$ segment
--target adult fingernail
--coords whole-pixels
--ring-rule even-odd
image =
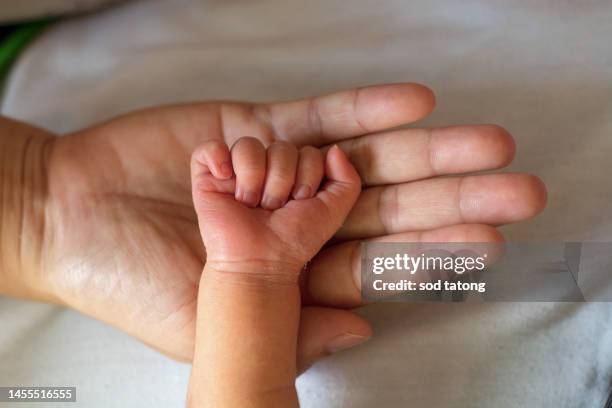
[[[356,334],[352,333],[346,333],[333,339],[328,343],[326,348],[329,353],[335,353],[339,351],[347,349],[358,345],[370,339],[370,337]]]
[[[283,204],[281,200],[275,197],[265,196],[264,197],[262,201],[262,207],[266,208],[267,209],[274,210],[280,208]]]
[[[296,199],[302,199],[309,198],[311,194],[311,189],[308,185],[302,185],[297,188],[297,189],[294,195],[295,200]]]

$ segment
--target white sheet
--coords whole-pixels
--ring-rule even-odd
[[[610,182],[612,138],[612,23],[612,3],[604,1],[579,2],[478,0],[433,2],[427,0],[370,2],[366,0],[256,1],[147,0],[135,2],[95,15],[67,21],[53,28],[30,48],[14,70],[1,112],[62,132],[72,130],[135,108],[169,102],[205,99],[280,99],[311,95],[364,84],[415,80],[435,88],[439,104],[436,112],[424,125],[491,122],[506,126],[518,140],[518,153],[512,169],[540,174],[549,188],[549,209],[534,221],[504,229],[511,240],[612,240],[612,186]],[[607,304],[489,304],[485,305],[385,304],[362,309],[375,326],[377,337],[364,346],[320,363],[299,379],[300,397],[304,407],[588,407],[603,406],[609,388],[612,359],[612,307]],[[169,407],[183,404],[188,367],[170,361],[115,330],[70,311],[2,299],[0,306],[3,329],[0,335],[0,384],[77,384],[80,406]]]

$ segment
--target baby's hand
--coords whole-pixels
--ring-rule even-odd
[[[192,180],[193,198],[207,254],[207,266],[226,271],[240,269],[245,272],[244,267],[279,268],[298,273],[304,263],[311,259],[340,227],[360,192],[359,176],[342,151],[336,145],[328,150],[325,159],[319,149],[304,146],[299,152],[294,145],[284,142],[275,142],[266,149],[258,139],[246,137],[238,140],[230,150],[223,142],[216,140],[206,142],[195,151],[192,157]],[[326,179],[323,186],[319,188],[324,175]]]
[[[304,264],[312,258],[341,225],[360,193],[360,179],[343,152],[336,146],[329,149],[324,158],[318,149],[304,148],[299,152],[289,143],[274,143],[266,149],[258,140],[244,137],[235,143],[231,150],[221,141],[208,141],[194,152],[191,165],[193,198],[207,257],[199,288],[196,330],[196,343],[188,403],[190,407],[291,407],[299,404],[295,389],[297,340],[300,315],[300,298],[298,278]]]

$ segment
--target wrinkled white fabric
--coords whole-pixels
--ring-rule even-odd
[[[549,187],[549,207],[537,220],[503,229],[509,240],[612,240],[612,161],[612,47],[612,3],[604,1],[572,2],[515,0],[427,1],[312,0],[308,1],[149,0],[129,3],[108,11],[60,23],[33,44],[17,64],[3,98],[2,113],[64,133],[137,108],[171,102],[210,99],[271,100],[302,97],[365,84],[404,81],[425,82],[437,92],[438,108],[422,125],[497,123],[506,127],[518,141],[517,157],[510,170],[537,173]],[[612,363],[612,304],[479,304],[379,304],[362,309],[374,325],[377,336],[366,345],[322,361],[298,380],[300,399],[304,407],[600,407],[607,397]],[[1,299],[0,384],[77,384],[79,406],[169,407],[183,404],[189,367],[168,360],[118,331],[67,310]]]

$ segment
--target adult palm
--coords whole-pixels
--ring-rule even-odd
[[[54,140],[48,160],[48,190],[40,274],[53,299],[116,326],[169,355],[190,360],[193,350],[197,286],[207,256],[198,231],[190,194],[189,157],[194,148],[206,139],[222,139],[230,145],[240,136],[255,136],[267,144],[277,139],[324,148],[337,142],[348,154],[363,179],[364,189],[348,220],[330,244],[314,258],[304,279],[298,365],[303,369],[323,355],[369,336],[369,324],[346,308],[360,305],[358,270],[359,241],[364,239],[440,241],[487,241],[501,239],[496,230],[483,224],[495,225],[525,219],[542,210],[546,195],[540,182],[532,176],[511,174],[443,178],[434,176],[497,168],[508,164],[514,152],[512,138],[497,126],[466,126],[437,129],[405,129],[384,131],[426,116],[434,107],[433,95],[427,88],[413,84],[397,84],[357,89],[301,101],[272,104],[257,104],[214,102],[172,106],[142,111]]]

